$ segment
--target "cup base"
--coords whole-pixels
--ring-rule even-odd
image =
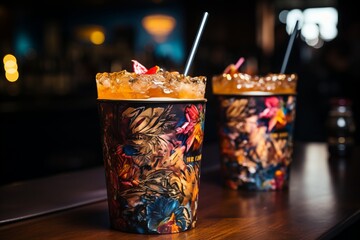
[[[110,226],[112,230],[119,231],[125,233],[137,234],[150,235],[168,235],[180,233],[185,232],[187,232],[195,228],[195,224],[193,223],[194,224],[190,227],[189,228],[177,231],[161,232],[162,233],[156,232],[146,231],[142,231],[142,229],[133,229],[121,227],[111,224]]]
[[[289,185],[289,166],[282,166],[278,165],[273,168],[263,169],[256,172],[251,173],[245,166],[238,166],[235,172],[234,169],[223,168],[224,184],[227,188],[234,190],[260,191],[281,191],[287,189]]]

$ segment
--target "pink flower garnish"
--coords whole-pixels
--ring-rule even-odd
[[[132,60],[133,64],[133,69],[136,74],[143,74],[147,72],[148,71],[146,67],[145,67],[137,61],[136,60]]]
[[[148,74],[153,74],[157,73],[160,68],[157,66],[155,66],[151,68],[145,73]]]
[[[137,61],[136,60],[132,60],[133,64],[133,69],[136,74],[154,74],[158,72],[160,68],[159,66],[155,66],[149,69],[149,70],[144,66]]]

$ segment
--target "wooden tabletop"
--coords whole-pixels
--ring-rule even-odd
[[[158,235],[146,235],[125,233],[111,229],[109,224],[107,203],[105,199],[59,211],[0,225],[0,239],[4,240],[29,239],[121,239],[246,239],[332,239],[345,229],[360,220],[360,192],[359,188],[360,180],[359,168],[360,164],[359,153],[355,151],[351,159],[329,159],[325,143],[296,143],[295,148],[295,158],[291,167],[290,186],[287,191],[267,192],[256,192],[236,191],[225,188],[222,183],[218,168],[203,172],[201,178],[197,226],[193,229],[178,234]]]

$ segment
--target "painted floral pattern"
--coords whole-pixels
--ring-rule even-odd
[[[117,229],[129,232],[157,234],[174,233],[187,230],[195,226],[197,218],[197,207],[200,179],[200,167],[204,128],[205,102],[189,103],[184,102],[171,104],[142,102],[143,103],[127,102],[100,101],[99,106],[102,127],[104,163],[107,181],[109,209],[112,226]]]
[[[220,118],[221,126],[219,126],[222,172],[225,178],[226,185],[232,189],[264,190],[277,190],[287,188],[289,180],[289,170],[292,157],[292,137],[295,114],[295,96],[279,95],[278,96],[236,97],[219,96],[220,106]]]

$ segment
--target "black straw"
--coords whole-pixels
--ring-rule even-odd
[[[283,62],[280,73],[285,73],[285,71],[289,58],[291,52],[295,37],[296,37],[298,30],[298,26],[299,20],[297,20],[295,24],[295,26],[291,35],[287,48]]]

